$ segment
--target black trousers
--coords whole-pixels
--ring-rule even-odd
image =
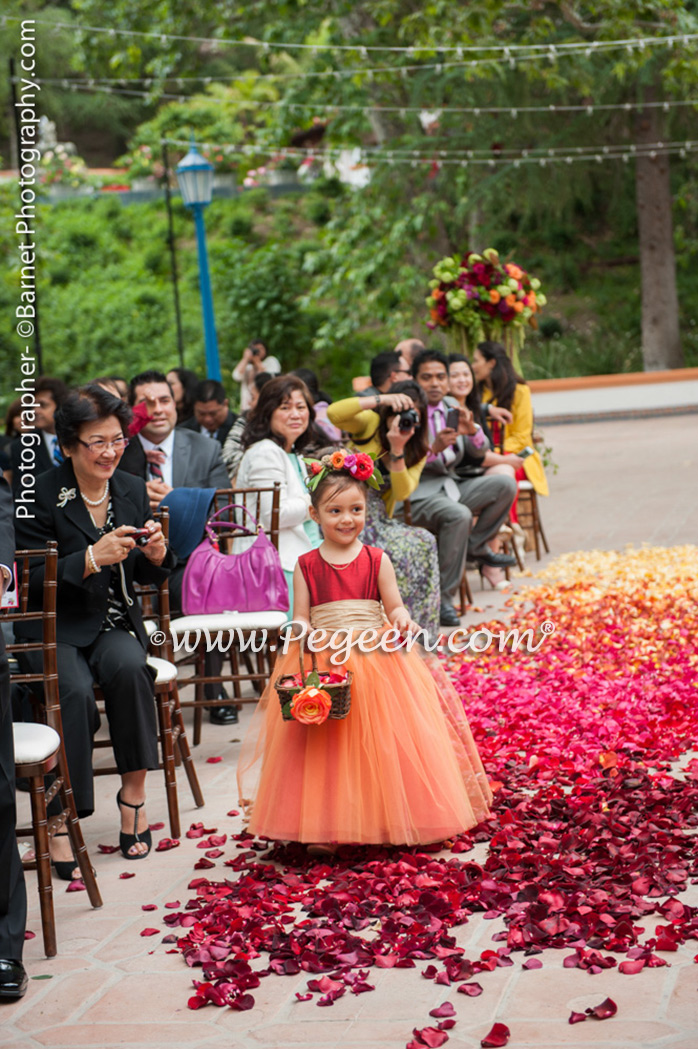
[[[14,755],[8,667],[4,649],[4,640],[0,637],[0,958],[21,961],[23,952],[27,904],[24,876],[18,852],[15,831],[16,824]]]
[[[158,768],[157,725],[153,686],[154,672],[146,665],[146,653],[138,640],[126,630],[112,629],[100,634],[90,646],[81,648],[63,643],[57,644],[57,661],[60,701],[66,756],[78,815],[83,818],[94,812],[94,797],[92,763],[93,737],[100,724],[93,687],[95,681],[102,689],[117,769],[120,773]],[[41,672],[41,652],[21,653],[21,664],[33,664],[34,672]],[[61,805],[52,803],[52,810]]]

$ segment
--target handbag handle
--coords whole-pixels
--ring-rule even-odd
[[[244,504],[229,504],[217,511],[210,517],[206,524],[206,533],[211,542],[217,538],[213,528],[227,528],[239,530],[243,536],[249,536],[260,533],[263,529],[251,513]],[[218,515],[232,509],[241,509],[251,518],[255,526],[253,530],[244,525],[226,521],[219,521],[215,520]]]

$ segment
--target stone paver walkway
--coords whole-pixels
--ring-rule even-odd
[[[544,968],[523,972],[518,964],[482,975],[483,995],[471,999],[421,978],[417,970],[371,970],[375,993],[345,996],[329,1009],[295,1001],[295,992],[304,990],[308,976],[267,979],[255,991],[256,1007],[246,1014],[211,1008],[192,1013],[187,1006],[193,973],[161,938],[139,935],[148,926],[164,930],[165,903],[188,900],[194,862],[201,856],[195,840],[182,839],[181,847],[135,862],[97,852],[97,843],[114,844],[118,841],[114,779],[97,779],[97,812],[83,827],[105,901],[102,910],[91,911],[85,892],[66,893],[64,883],[54,882],[59,956],[49,961],[43,955],[34,875],[28,875],[29,927],[37,936],[26,944],[25,960],[31,979],[25,999],[0,1007],[0,1047],[15,1049],[86,1047],[93,1049],[202,1049],[207,1046],[241,1049],[403,1049],[414,1028],[429,1025],[428,1011],[448,998],[457,1006],[458,1024],[450,1033],[449,1049],[476,1049],[494,1021],[505,1022],[512,1030],[511,1049],[698,1049],[698,967],[693,962],[695,942],[666,957],[672,965],[627,977],[612,969],[594,977],[562,967],[562,952],[549,950],[540,955]],[[628,542],[669,545],[698,542],[698,416],[549,427],[545,435],[560,469],[541,508],[553,555],[577,549],[621,548]],[[225,834],[241,830],[241,818],[225,815],[237,805],[234,775],[239,742],[252,711],[246,706],[238,729],[207,726],[196,757],[207,806],[195,810],[183,776],[179,780],[183,828],[199,820]],[[470,951],[488,949],[501,924],[476,916],[457,931],[458,941]],[[617,1019],[568,1026],[569,1013],[597,1004],[609,995],[620,1007]],[[479,581],[473,580],[476,608],[466,616],[469,624],[489,618],[505,606],[508,594],[478,591]],[[161,774],[150,773],[148,814],[151,822],[167,818]],[[698,885],[681,898],[698,906]],[[224,876],[223,856],[210,877]],[[157,911],[141,911],[144,904],[157,904]],[[236,842],[226,844],[226,855],[233,854]]]

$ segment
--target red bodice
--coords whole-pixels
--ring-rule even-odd
[[[345,567],[333,566],[322,558],[318,548],[300,556],[298,562],[309,591],[311,607],[331,602],[345,600],[361,600],[366,599],[379,601],[378,577],[383,550],[364,545],[356,558]]]

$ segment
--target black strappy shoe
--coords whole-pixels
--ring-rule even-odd
[[[135,811],[134,824],[134,834],[127,834],[121,830],[120,835],[120,846],[123,856],[130,860],[136,860],[144,858],[148,855],[152,847],[152,837],[149,827],[139,835],[138,830],[138,826],[139,810],[144,807],[145,802],[136,805],[123,801],[121,797],[121,790],[119,790],[116,800],[118,806],[125,806]],[[143,853],[132,854],[128,851],[135,844],[141,843],[147,845],[147,852]]]
[[[70,882],[74,880],[78,880],[82,878],[79,868],[74,857],[69,861],[60,861],[51,859],[51,863],[59,879]],[[68,832],[56,833],[53,837],[69,837]],[[78,869],[77,878],[74,878],[74,872]]]

